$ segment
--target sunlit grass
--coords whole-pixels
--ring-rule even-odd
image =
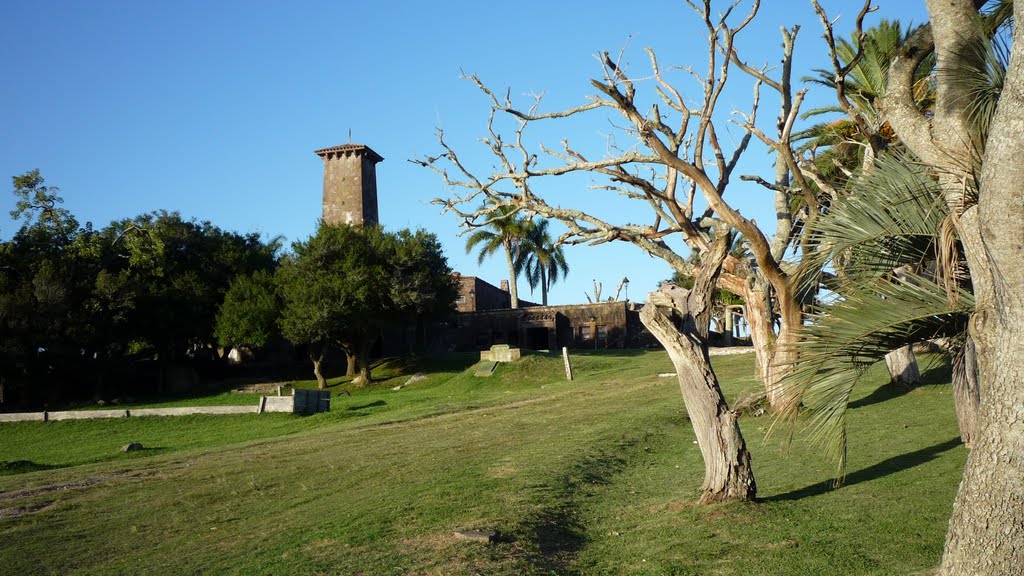
[[[850,453],[846,485],[831,489],[834,466],[798,439],[788,448],[763,437],[770,418],[743,418],[762,502],[701,507],[693,505],[704,472],[674,379],[656,377],[672,368],[663,352],[574,354],[575,382],[565,382],[560,356],[530,356],[483,379],[472,376],[466,356],[380,371],[381,381],[359,390],[335,381],[331,389],[350,388],[353,396],[335,395],[331,413],[312,416],[250,415],[0,424],[0,540],[0,564],[8,573],[159,574],[205,573],[259,574],[923,574],[938,562],[947,520],[966,452],[958,443],[949,386],[938,382],[901,395],[883,389],[884,369],[872,371],[858,389],[850,416]],[[754,388],[751,356],[713,358],[730,399]],[[456,540],[451,533],[460,529],[497,529],[500,541],[489,545]],[[118,449],[131,440],[145,444],[146,451],[124,454]],[[395,391],[414,372],[423,372],[428,378]]]

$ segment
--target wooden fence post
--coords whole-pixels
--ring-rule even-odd
[[[568,354],[567,347],[563,347],[562,351],[563,355],[565,369],[566,373],[566,377],[568,381],[573,381],[573,374],[570,359]]]

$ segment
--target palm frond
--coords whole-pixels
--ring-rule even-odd
[[[809,324],[801,328],[796,351],[796,358],[784,383],[785,407],[777,423],[787,420],[794,423],[801,404],[809,415],[806,422],[813,440],[820,443],[837,462],[840,477],[844,472],[846,447],[845,419],[854,386],[867,368],[883,359],[889,352],[906,344],[937,337],[955,336],[965,331],[968,314],[974,309],[973,295],[961,289],[955,302],[951,304],[944,289],[929,279],[908,273],[904,278],[893,280],[880,278],[830,305],[821,308]]]
[[[1004,84],[1010,57],[1010,42],[1005,35],[997,33],[984,42],[969,45],[964,48],[968,53],[966,58],[954,60],[960,65],[951,68],[939,70],[939,73],[948,78],[953,85],[958,87],[969,119],[980,136],[979,141],[985,142],[995,113]],[[980,18],[978,26],[987,26],[989,22]]]
[[[852,193],[834,201],[828,213],[821,216],[816,223],[812,236],[819,249],[808,256],[806,266],[820,269],[830,264],[844,281],[855,284],[864,278],[890,274],[894,269],[910,264],[919,267],[927,261],[935,259],[935,236],[948,212],[935,182],[924,168],[905,152],[880,156],[870,173],[860,176],[851,185]]]

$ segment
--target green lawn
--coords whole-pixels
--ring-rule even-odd
[[[483,380],[465,371],[472,359],[462,355],[414,366],[383,365],[381,383],[334,398],[331,413],[312,416],[250,415],[0,424],[0,532],[0,565],[10,574],[567,574],[925,574],[939,562],[948,515],[966,454],[958,440],[947,371],[932,371],[934,383],[899,396],[882,387],[884,368],[872,371],[858,389],[850,420],[849,469],[844,487],[831,489],[834,466],[799,439],[786,448],[778,438],[764,439],[769,417],[741,419],[754,459],[760,503],[693,506],[702,477],[702,464],[674,379],[656,377],[672,367],[662,351],[575,354],[576,382],[565,382],[560,356],[529,356]],[[713,358],[730,399],[754,388],[751,355]],[[491,545],[455,540],[453,530],[495,529],[501,540]],[[144,452],[124,454],[117,449],[132,440],[146,445]],[[429,378],[395,391],[415,370]]]

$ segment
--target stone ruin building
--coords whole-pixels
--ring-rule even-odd
[[[496,343],[531,349],[588,348],[630,348],[654,345],[654,340],[640,323],[637,304],[626,301],[556,306],[541,306],[522,300],[518,309],[511,309],[507,279],[497,287],[479,278],[456,273],[460,287],[455,313],[445,321],[422,327],[411,323],[407,328],[386,330],[379,345],[379,353],[393,355],[424,348],[434,351],[462,351],[485,350]],[[324,222],[358,225],[379,225],[376,165],[384,158],[363,144],[346,144],[315,150],[324,161],[322,218]]]

